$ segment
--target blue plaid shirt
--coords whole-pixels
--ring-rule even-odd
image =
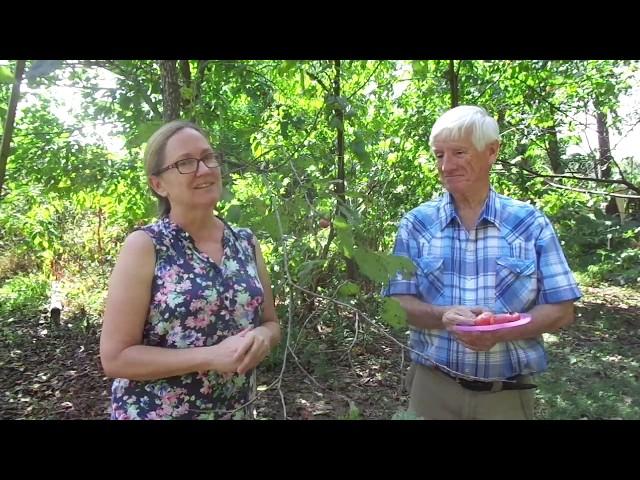
[[[452,197],[448,192],[437,199],[426,202],[408,213],[400,222],[393,254],[410,258],[417,267],[416,273],[407,280],[398,274],[383,291],[383,295],[412,295],[429,304],[441,306],[455,305],[474,306],[485,306],[497,313],[512,312],[526,312],[538,304],[556,303],[579,299],[581,293],[570,270],[554,230],[546,216],[530,205],[499,194],[491,188],[475,230],[467,232],[456,214]],[[476,352],[466,348],[445,329],[426,330],[410,327],[410,347],[422,355],[411,352],[412,361],[428,365],[431,361],[466,376],[488,379],[503,379],[515,375],[545,371],[547,364],[542,337],[498,343],[488,352]]]

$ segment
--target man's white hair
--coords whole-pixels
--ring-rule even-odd
[[[429,140],[429,144],[432,148],[436,139],[456,141],[470,134],[472,142],[478,150],[482,150],[490,143],[494,141],[500,141],[499,127],[495,119],[489,115],[485,109],[475,106],[462,105],[449,110],[437,119],[432,129]]]

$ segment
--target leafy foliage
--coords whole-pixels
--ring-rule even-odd
[[[409,261],[390,256],[398,221],[408,211],[442,192],[427,139],[433,122],[453,102],[482,105],[498,118],[503,134],[500,156],[491,179],[497,191],[533,204],[551,217],[570,263],[584,283],[640,284],[640,210],[637,200],[629,200],[625,222],[605,212],[607,193],[620,190],[622,184],[583,182],[570,176],[590,177],[597,173],[598,150],[577,156],[566,153],[581,142],[585,114],[605,113],[610,130],[621,134],[638,119],[620,115],[622,98],[637,82],[637,61],[480,61],[472,60],[370,61],[181,60],[179,84],[182,114],[210,131],[212,142],[225,152],[225,194],[218,211],[231,223],[252,228],[259,238],[270,270],[279,311],[284,319],[292,309],[292,332],[302,332],[309,315],[323,307],[317,326],[324,324],[349,339],[353,326],[310,293],[336,297],[342,302],[358,308],[393,331],[407,328],[404,313],[395,300],[379,298],[382,285],[397,272],[409,276],[415,268]],[[152,221],[156,213],[140,160],[146,141],[161,123],[163,109],[160,70],[156,61],[50,61],[28,61],[26,87],[20,102],[0,205],[0,286],[8,301],[1,307],[0,322],[15,308],[37,309],[46,295],[50,279],[61,277],[71,310],[87,324],[98,324],[108,276],[124,237],[136,227]],[[610,179],[640,185],[640,170],[633,160],[618,158]],[[0,126],[4,120],[13,76],[12,61],[0,64]],[[66,105],[56,89],[63,86],[79,93],[83,103],[72,117],[62,118],[56,113]],[[332,376],[322,352],[309,347],[303,360],[319,375]],[[100,128],[121,139],[124,149],[117,153],[96,132]],[[567,177],[539,177],[535,172],[550,175],[564,172]],[[599,190],[605,195],[586,193],[578,190]],[[306,290],[292,289],[289,279]],[[112,82],[103,82],[107,71]]]

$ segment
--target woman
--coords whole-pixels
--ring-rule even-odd
[[[102,365],[107,375],[115,378],[112,389],[112,419],[190,419],[251,418],[251,402],[255,393],[255,368],[280,340],[280,331],[268,275],[259,245],[250,230],[231,227],[213,213],[222,194],[221,171],[222,154],[212,149],[203,130],[190,122],[174,121],[161,127],[149,140],[145,153],[145,168],[153,194],[158,198],[161,216],[158,221],[133,232],[126,239],[110,280],[100,345]]]

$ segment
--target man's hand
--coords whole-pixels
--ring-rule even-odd
[[[459,342],[467,348],[474,351],[490,351],[498,342],[502,341],[500,334],[496,331],[472,332],[459,332],[455,331],[454,334],[458,342]]]
[[[446,311],[443,315],[442,322],[445,328],[453,333],[453,327],[458,324],[465,325],[473,325],[477,315],[489,311],[487,307],[477,306],[473,307],[455,306]]]

